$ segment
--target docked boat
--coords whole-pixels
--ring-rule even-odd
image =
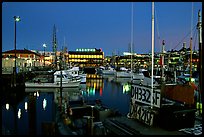
[[[117,112],[105,106],[101,103],[101,100],[93,100],[88,102],[84,102],[83,98],[78,100],[70,100],[66,102],[63,105],[61,112],[58,112],[61,110],[57,110],[58,117],[57,115],[56,120],[56,121],[60,126],[58,128],[60,135],[107,135],[105,128],[103,125],[103,122],[106,118],[115,116],[116,115],[120,115]],[[61,117],[59,114],[58,113],[61,113]]]
[[[73,68],[68,68],[70,69],[66,70],[66,72],[76,78],[81,80],[81,84],[85,84],[86,82],[86,78],[87,74],[82,71],[80,71],[79,67],[71,67]]]
[[[154,82],[153,69],[154,71],[154,42],[152,42],[152,71],[150,77],[144,77],[144,83],[139,84],[131,83],[131,88],[130,111],[127,116],[128,118],[135,119],[151,127],[155,126],[163,128],[171,131],[178,130],[182,128],[191,128],[194,126],[195,118],[195,113],[196,109],[195,108],[194,91],[194,87],[188,84],[177,84],[176,82],[168,84],[164,82],[156,85]],[[154,1],[152,4],[152,27],[154,24]],[[152,41],[154,41],[154,29],[152,29]]]
[[[78,80],[72,76],[68,74],[63,71],[61,72],[62,71],[57,71],[53,74],[41,75],[39,75],[33,79],[29,81],[25,82],[25,88],[61,88],[59,87],[66,88],[70,88],[79,87],[81,81]]]
[[[144,79],[145,75],[146,72],[147,74],[147,70],[145,69],[139,69],[138,72],[133,73],[132,78],[132,80],[140,80]]]
[[[115,75],[116,71],[115,69],[109,66],[107,67],[100,66],[98,72],[104,75]]]
[[[119,71],[116,71],[116,77],[121,78],[131,78],[132,74],[132,72],[126,68],[125,67],[121,67]]]

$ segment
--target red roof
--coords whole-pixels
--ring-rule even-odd
[[[23,50],[16,50],[16,54],[34,54],[38,56],[42,56],[39,54],[26,49]],[[1,53],[5,54],[15,53],[15,50],[9,50]]]

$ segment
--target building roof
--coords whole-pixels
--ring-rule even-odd
[[[16,50],[16,53],[19,54],[35,54],[37,56],[41,56],[41,55],[32,51],[28,50],[24,48],[23,50],[19,49],[21,50]],[[15,50],[9,50],[7,51],[1,53],[3,54],[14,54],[15,52]]]

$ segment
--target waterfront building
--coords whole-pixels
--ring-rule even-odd
[[[77,51],[69,51],[68,54],[68,63],[72,65],[72,66],[76,65],[74,66],[85,67],[97,67],[103,65],[104,57],[104,52],[100,49],[92,48],[94,49],[83,48],[79,48],[77,49],[75,50]]]
[[[17,72],[18,72],[30,69],[31,67],[38,66],[42,66],[43,64],[43,56],[39,54],[29,50],[25,49],[21,50],[16,50],[16,62]],[[9,51],[2,52],[2,71],[6,73],[12,73],[15,65],[15,50],[7,50]]]

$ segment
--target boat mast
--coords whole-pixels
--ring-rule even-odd
[[[132,77],[132,71],[133,67],[132,64],[133,66],[132,61],[132,53],[133,55],[132,51],[133,53],[132,47],[133,49],[133,1],[132,3],[132,7],[131,10],[132,8],[131,13],[132,13],[131,16],[131,79]]]
[[[199,38],[199,72],[198,70],[199,74],[199,98],[198,96],[199,99],[199,103],[200,101],[200,99],[202,95],[201,94],[202,91],[203,93],[202,88],[202,26],[201,17],[201,13],[199,9],[198,16],[198,22],[197,27],[199,36],[198,40]],[[199,114],[201,114],[200,110],[200,102],[199,104]]]
[[[165,46],[165,42],[163,39],[162,44],[162,50],[161,63],[161,67],[162,75],[161,73],[162,83],[166,82],[165,81],[164,72],[164,62],[165,50],[164,51]]]
[[[152,91],[151,96],[151,104],[153,104],[153,75],[154,61],[154,2],[152,2],[152,62],[151,77],[151,93]],[[151,105],[151,109],[153,106],[154,105]]]
[[[56,33],[56,28],[54,23],[53,32],[53,45],[54,59],[54,67],[57,68],[57,54],[56,56],[57,50],[57,46]]]
[[[190,80],[189,80],[191,83],[192,73],[192,32],[193,18],[193,1],[192,3],[192,9],[191,22],[191,32],[190,45]]]

